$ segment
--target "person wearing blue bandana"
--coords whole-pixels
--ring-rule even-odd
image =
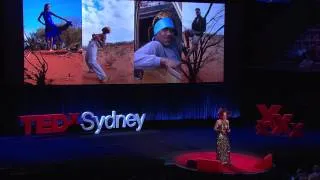
[[[134,68],[142,70],[150,69],[165,68],[169,70],[176,70],[179,68],[181,59],[181,54],[179,53],[179,49],[176,43],[174,33],[175,35],[175,27],[173,21],[170,17],[164,17],[154,22],[153,31],[154,36],[151,41],[146,44],[137,50],[134,55]]]

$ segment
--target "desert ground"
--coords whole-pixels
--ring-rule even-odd
[[[212,52],[212,59],[209,60],[208,63],[206,63],[200,71],[198,77],[200,82],[223,82],[224,80],[224,41],[221,41],[218,47],[212,47],[208,48],[208,52]]]
[[[76,85],[97,84],[101,84],[98,79],[95,73],[89,73],[84,59],[86,51],[84,50],[80,50],[76,52],[72,52],[63,50],[58,50],[51,52],[44,50],[39,51],[26,51],[25,53],[24,66],[29,72],[37,74],[35,66],[41,69],[41,65],[40,62],[46,61],[48,66],[48,70],[46,74],[46,84],[51,85]],[[159,69],[160,70],[145,71],[142,80],[135,79],[133,73],[133,57],[134,51],[133,42],[125,43],[109,44],[98,52],[98,60],[102,67],[105,71],[109,78],[109,80],[104,84],[136,84],[159,83],[188,83],[187,79],[180,80],[175,78],[166,71]],[[213,47],[209,50],[215,52],[212,56],[212,61],[208,62],[200,71],[198,75],[198,82],[223,82],[224,76],[224,66],[223,41],[221,41],[222,47]],[[35,85],[37,83],[29,79],[25,79],[25,82]]]
[[[83,64],[82,52],[70,52],[61,50],[57,51],[50,52],[46,50],[41,50],[37,51],[25,51],[24,56],[25,54],[24,63],[24,68],[33,73],[34,74],[38,74],[37,67],[41,69],[41,63],[47,62],[47,70],[45,83],[55,85],[71,85],[82,84],[82,71],[81,71]],[[26,83],[34,84],[35,86],[35,81],[31,81],[30,79],[25,79]]]
[[[133,55],[134,47],[133,42],[130,43],[126,43],[108,44],[104,49],[100,49],[98,53],[98,61],[102,67],[105,71],[109,78],[106,84],[135,84],[133,73]],[[99,83],[95,74],[96,73],[88,73],[88,69],[85,63],[83,66],[83,84],[95,84]],[[85,56],[85,51],[84,54]]]
[[[40,66],[40,62],[43,62],[41,56],[47,62],[48,66],[48,70],[46,76],[46,84],[51,85],[76,85],[97,84],[101,84],[98,80],[97,76],[93,73],[88,73],[88,68],[86,64],[84,59],[86,51],[85,50],[81,50],[77,52],[59,51],[55,51],[51,52],[42,50],[42,51],[25,52],[25,58],[24,67],[30,71],[35,73],[37,72],[34,66]],[[102,67],[105,71],[109,78],[106,84],[127,84],[134,83],[133,72],[133,65],[132,61],[133,57],[133,43],[122,43],[120,44],[108,44],[104,49],[99,49],[98,54],[98,60]],[[25,82],[35,84],[35,82],[30,80],[25,80]],[[42,60],[39,62],[37,58],[38,57]]]

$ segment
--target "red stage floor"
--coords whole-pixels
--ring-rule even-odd
[[[249,155],[237,153],[231,153],[231,165],[227,166],[222,164],[216,160],[216,152],[192,152],[190,153],[186,153],[178,155],[174,158],[175,163],[179,166],[184,168],[198,170],[196,171],[211,173],[234,174],[252,174],[263,173],[267,171],[272,168],[272,156],[271,154],[265,157],[266,158]]]

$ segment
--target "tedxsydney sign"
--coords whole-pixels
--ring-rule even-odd
[[[107,115],[99,117],[95,115],[91,112],[87,111],[88,112],[83,112],[80,116],[80,113],[69,113],[68,115],[62,114],[55,114],[35,115],[31,115],[19,116],[24,128],[25,135],[29,135],[33,133],[38,134],[44,134],[61,133],[66,131],[71,126],[76,125],[80,125],[84,131],[94,131],[95,134],[99,134],[103,128],[107,129],[107,130],[123,128],[135,128],[136,131],[141,131],[146,115],[145,113],[140,115],[136,113],[137,114],[130,113],[126,115],[118,114],[114,111],[112,111],[111,115]],[[33,125],[35,125],[35,131],[33,131]]]

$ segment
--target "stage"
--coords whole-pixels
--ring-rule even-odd
[[[175,179],[177,174],[189,176],[191,172],[194,176],[202,172],[195,172],[179,167],[174,157],[187,153],[210,152],[215,152],[215,134],[212,128],[208,127],[201,127],[187,128],[176,129],[144,129],[140,132],[131,131],[125,132],[112,132],[105,131],[101,134],[97,135],[91,134],[82,135],[69,133],[64,135],[54,136],[32,136],[10,137],[0,137],[1,148],[0,153],[0,171],[2,175],[10,175],[14,177],[24,175],[40,175],[43,177],[50,174],[55,176],[71,174],[75,177],[107,177],[114,176],[118,178],[141,177],[149,177],[154,176],[158,178],[165,176],[169,179]],[[254,128],[233,128],[230,138],[231,143],[232,153],[245,154],[261,158],[270,153],[273,157],[273,168],[260,173],[262,174],[275,173],[278,169],[282,170],[285,169],[295,171],[298,166],[308,166],[306,159],[315,161],[319,160],[320,144],[319,138],[320,132],[312,131],[306,131],[304,137],[297,138],[279,137],[272,137],[256,136]],[[246,173],[239,172],[238,175],[242,175]],[[218,173],[220,177],[225,173]],[[207,176],[212,174],[206,173]],[[85,170],[86,174],[82,174]]]

